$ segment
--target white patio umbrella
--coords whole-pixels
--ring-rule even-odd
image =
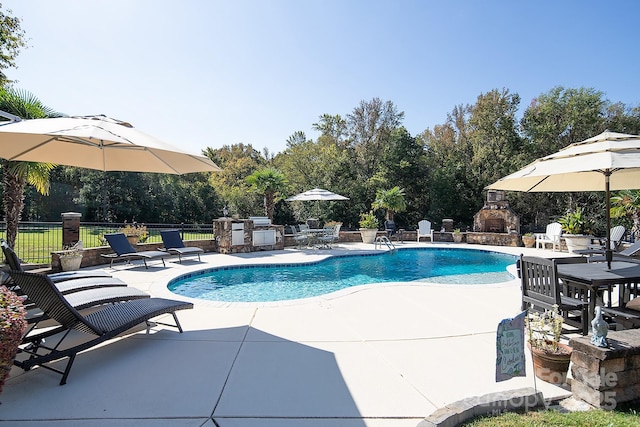
[[[610,247],[610,190],[636,189],[640,188],[640,136],[606,131],[598,135],[581,142],[573,144],[553,154],[539,159],[519,170],[486,187],[488,189],[536,192],[604,191],[606,200],[607,243],[606,256],[609,266],[612,258],[612,251]]]
[[[181,174],[195,172],[220,171],[219,167],[206,157],[185,152],[139,130],[128,123],[100,115],[96,116],[68,117],[24,120],[0,125],[0,157],[13,161],[23,161],[44,162],[107,171],[154,172],[158,173]]]
[[[316,201],[316,208],[315,206],[316,214],[318,217],[320,212],[319,201],[333,201],[350,200],[346,197],[321,188],[315,188],[304,192],[288,198],[284,201]]]
[[[289,201],[306,201],[337,200],[348,200],[349,198],[332,192],[327,190],[318,188],[313,188],[315,189],[309,190],[291,197],[284,200]]]

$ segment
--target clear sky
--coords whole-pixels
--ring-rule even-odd
[[[640,32],[638,27],[640,0],[435,1],[425,0],[225,0],[0,0],[4,8],[21,18],[30,45],[17,58],[18,69],[7,69],[7,75],[50,107],[69,115],[103,114],[132,123],[137,128],[193,153],[241,142],[276,153],[284,150],[287,138],[298,130],[315,140],[318,136],[311,126],[323,114],[348,115],[363,100],[379,99],[392,101],[405,115],[404,125],[413,136],[442,122],[457,104],[474,104],[479,94],[504,87],[521,96],[523,109],[537,96],[556,86],[593,88],[603,92],[609,100],[633,106],[640,104]]]

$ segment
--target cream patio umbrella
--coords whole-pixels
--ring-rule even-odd
[[[612,251],[610,247],[610,190],[636,189],[640,188],[640,136],[606,131],[598,135],[578,143],[574,143],[555,153],[539,159],[519,170],[486,187],[486,189],[531,192],[605,191],[607,232],[606,257],[609,267],[612,257]]]
[[[21,161],[44,162],[107,171],[149,172],[175,174],[197,172],[220,171],[219,167],[206,157],[185,152],[135,128],[129,123],[99,115],[98,116],[66,117],[24,120],[0,124],[0,157],[12,161]]]

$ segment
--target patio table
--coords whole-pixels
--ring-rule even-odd
[[[302,232],[308,236],[308,246],[313,247],[315,247],[319,241],[319,237],[323,235],[324,233],[324,229],[320,228],[309,228],[311,229],[306,229],[302,231]]]
[[[640,282],[640,264],[630,262],[618,261],[613,261],[609,270],[606,262],[601,262],[570,264],[557,264],[558,278],[569,285],[584,288],[587,292],[587,301],[589,304],[589,322],[593,320],[596,303],[597,292],[604,289],[608,290],[609,296],[608,306],[611,306],[611,294],[614,286],[619,286],[618,293],[619,306],[624,307],[626,292],[628,286],[635,285]]]

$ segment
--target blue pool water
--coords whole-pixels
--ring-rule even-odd
[[[350,255],[330,258],[316,263],[257,266],[237,266],[211,269],[174,279],[168,286],[171,291],[180,295],[207,300],[233,302],[263,302],[288,300],[322,295],[353,286],[372,283],[423,281],[456,284],[482,284],[509,281],[512,277],[505,268],[515,262],[515,256],[480,250],[429,248],[419,249],[404,249],[372,255]]]

